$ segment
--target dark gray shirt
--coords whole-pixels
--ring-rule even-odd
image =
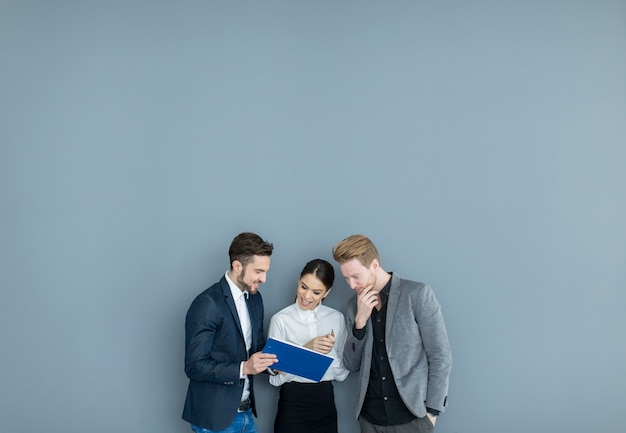
[[[371,321],[373,325],[373,334],[374,338],[369,383],[362,409],[360,414],[369,422],[376,425],[386,426],[405,424],[416,418],[407,408],[402,401],[394,380],[388,358],[385,342],[385,329],[387,309],[387,301],[391,284],[391,279],[380,292],[382,306],[380,310],[374,309],[371,316]],[[361,338],[365,335],[363,331]],[[355,337],[359,338],[356,332]]]

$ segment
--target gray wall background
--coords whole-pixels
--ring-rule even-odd
[[[553,1],[389,2],[350,1],[282,2],[146,1],[142,2],[2,1],[0,5],[0,147],[0,432],[188,432],[180,418],[187,382],[183,370],[184,315],[192,299],[227,270],[227,245],[240,230],[256,231],[276,245],[268,282],[262,289],[268,318],[292,300],[299,269],[312,257],[331,259],[331,245],[350,234],[364,232],[378,244],[384,268],[432,285],[443,305],[454,356],[448,411],[439,420],[437,432],[622,432],[626,384],[626,14],[625,1]],[[336,387],[342,433],[358,432],[353,416],[355,375]],[[278,391],[259,380],[260,431],[270,433]],[[327,303],[341,310],[352,291],[339,279]]]

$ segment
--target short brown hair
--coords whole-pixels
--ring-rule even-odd
[[[236,236],[231,243],[229,250],[230,263],[232,269],[232,263],[236,260],[245,266],[252,261],[253,256],[271,256],[274,245],[264,240],[257,234],[249,232],[243,232]]]
[[[369,267],[374,259],[380,260],[378,252],[372,241],[367,237],[361,234],[356,234],[348,237],[336,244],[333,248],[333,257],[340,265],[349,261],[355,258],[365,267]]]

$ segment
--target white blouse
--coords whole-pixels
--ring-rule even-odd
[[[334,332],[335,338],[335,344],[332,350],[327,355],[334,359],[321,381],[342,381],[348,376],[349,372],[343,365],[342,356],[346,338],[346,327],[343,314],[336,310],[325,306],[320,303],[314,310],[302,310],[298,304],[294,303],[275,314],[271,319],[267,336],[303,346],[313,338]],[[271,384],[277,387],[287,382],[315,383],[308,379],[288,373],[268,377]]]

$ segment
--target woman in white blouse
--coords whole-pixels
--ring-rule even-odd
[[[295,303],[278,312],[271,318],[268,336],[306,347],[335,358],[322,380],[318,383],[296,375],[284,373],[270,377],[270,383],[275,386],[280,386],[280,394],[274,428],[274,433],[337,433],[337,417],[332,380],[343,381],[349,374],[342,361],[343,346],[345,342],[346,330],[343,313],[321,304],[322,300],[330,293],[334,279],[334,269],[330,263],[321,259],[315,259],[306,264],[301,273],[296,292]]]

